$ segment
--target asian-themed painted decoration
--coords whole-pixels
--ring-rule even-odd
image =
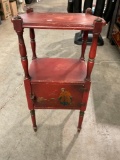
[[[60,103],[65,106],[67,105],[71,105],[72,101],[72,97],[69,91],[68,92],[65,88],[61,88],[61,92],[59,98]]]

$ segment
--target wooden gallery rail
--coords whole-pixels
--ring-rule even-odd
[[[33,126],[34,131],[37,131],[37,128],[35,114],[35,109],[63,109],[80,110],[78,125],[78,132],[80,131],[83,119],[84,113],[86,109],[87,103],[91,82],[91,73],[94,65],[95,55],[96,57],[97,41],[98,37],[101,31],[103,26],[105,25],[105,21],[101,18],[94,16],[90,14],[91,10],[87,9],[86,13],[80,13],[76,14],[72,13],[66,14],[68,13],[35,13],[32,8],[28,8],[26,13],[19,16],[13,18],[12,20],[14,28],[18,36],[19,45],[19,49],[21,57],[21,60],[25,76],[24,83],[28,105],[31,115]],[[76,59],[68,58],[37,58],[36,53],[36,49],[35,36],[34,29],[49,29],[72,30],[83,30],[84,34],[80,58]],[[24,28],[28,28],[30,32],[31,46],[33,54],[31,64],[28,70],[28,62],[26,49],[23,36],[23,32]],[[93,40],[90,49],[88,61],[86,64],[84,56],[86,47],[86,43],[88,36],[88,31],[93,31]]]

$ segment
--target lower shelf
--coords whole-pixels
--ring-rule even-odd
[[[86,75],[86,65],[84,61],[83,60],[62,58],[38,58],[33,60],[30,66],[29,71],[31,78],[31,82],[65,82],[63,83],[68,82],[66,83],[71,82],[69,83],[76,82],[84,82]]]

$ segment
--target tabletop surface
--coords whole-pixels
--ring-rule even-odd
[[[28,13],[22,14],[20,16],[23,20],[23,27],[26,28],[33,28],[50,29],[68,29],[81,30],[79,29],[88,30],[93,30],[94,26],[94,22],[98,17],[89,14],[79,13],[47,13],[43,13],[32,12]],[[102,20],[103,26],[105,22],[102,18]]]

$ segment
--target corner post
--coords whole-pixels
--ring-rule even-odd
[[[25,76],[25,79],[30,79],[29,73],[28,70],[28,62],[26,49],[23,36],[23,30],[24,32],[22,25],[23,21],[21,17],[19,16],[15,16],[17,17],[14,17],[12,21],[14,26],[14,28],[18,36],[19,47],[19,51],[21,56],[21,61],[23,68]]]
[[[98,17],[94,22],[93,26],[94,25],[93,35],[93,39],[89,54],[89,57],[87,65],[87,73],[86,80],[89,81],[91,80],[91,73],[93,68],[96,55],[97,45],[98,38],[100,33],[101,32],[103,23],[102,24],[102,19]]]
[[[25,75],[24,79],[24,83],[26,94],[27,101],[28,103],[28,107],[30,111],[32,120],[33,126],[34,131],[37,131],[36,121],[35,114],[34,106],[32,100],[30,98],[31,92],[32,94],[31,89],[31,83],[30,76],[28,70],[28,62],[26,49],[23,36],[23,26],[22,28],[23,21],[21,17],[19,16],[17,16],[12,19],[12,20],[14,27],[15,30],[18,36],[19,48],[20,53],[21,57],[21,61],[24,71]]]

